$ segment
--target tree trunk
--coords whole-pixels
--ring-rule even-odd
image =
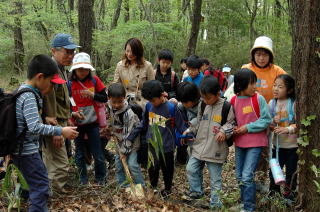
[[[116,29],[117,24],[120,14],[122,2],[122,0],[118,0],[117,3],[117,7],[114,13],[114,14],[111,25],[110,30],[114,29],[115,27]]]
[[[275,0],[275,3],[274,8],[275,6],[274,10],[275,16],[279,18],[281,17],[281,11],[282,7],[280,1],[279,0]]]
[[[15,24],[13,29],[14,33],[14,56],[15,54],[14,70],[18,73],[22,73],[24,69],[24,54],[25,56],[24,49],[22,31],[21,16],[23,8],[22,7],[22,1],[19,0],[14,2],[15,6],[15,12],[16,16],[14,19],[14,24]]]
[[[94,0],[79,0],[78,10],[79,26],[79,33],[80,41],[81,51],[85,52],[91,55],[92,45],[92,37],[94,25],[94,13],[93,9],[94,5]]]
[[[124,6],[123,4],[125,12],[124,13],[124,21],[125,23],[129,21],[130,19],[130,13],[129,0],[124,0]]]
[[[187,48],[186,55],[189,56],[195,53],[197,42],[200,26],[201,18],[201,12],[202,0],[194,0],[194,6],[193,13],[192,26]]]
[[[74,9],[74,0],[68,0],[68,3],[70,11],[73,11]]]
[[[251,16],[250,19],[250,46],[254,45],[253,44],[253,41],[257,35],[257,34],[254,28],[254,22],[257,14],[258,4],[258,0],[254,0],[252,10],[251,7],[249,5],[248,0],[246,0],[245,3],[248,10]]]
[[[300,129],[307,129],[301,124],[302,120],[311,115],[316,115],[316,121],[312,122],[311,126],[307,127],[309,138],[309,144],[305,147],[301,146],[299,150],[303,151],[300,156],[299,187],[299,198],[300,204],[298,205],[306,211],[320,211],[320,198],[319,187],[317,193],[317,187],[314,181],[320,182],[320,175],[316,176],[314,171],[310,168],[314,164],[318,169],[320,166],[320,160],[311,152],[316,149],[319,151],[320,147],[320,124],[319,120],[320,116],[320,100],[319,96],[320,90],[320,77],[319,73],[320,61],[320,12],[320,0],[307,0],[303,1],[299,0],[289,0],[290,5],[292,6],[291,10],[293,40],[292,57],[292,70],[296,80],[296,93],[298,98],[296,103],[297,113],[297,121]]]

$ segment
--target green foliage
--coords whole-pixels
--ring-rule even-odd
[[[152,153],[151,152],[149,148],[148,151],[148,168],[152,165],[154,166],[155,162],[154,164],[154,159],[160,160],[160,155],[165,162],[164,149],[163,142],[161,133],[159,129],[159,126],[165,121],[160,121],[159,123],[155,123],[151,125],[152,138],[149,141],[155,151],[156,157],[155,159]]]
[[[10,164],[6,169],[6,173],[3,184],[2,185],[2,196],[4,196],[9,199],[8,211],[9,211],[13,208],[17,208],[19,212],[20,210],[20,195],[21,189],[25,189],[25,190],[29,189],[29,187],[26,181],[22,175],[22,174],[14,164]]]

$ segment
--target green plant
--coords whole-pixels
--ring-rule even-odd
[[[20,194],[22,189],[26,189],[25,190],[29,189],[29,187],[26,181],[22,175],[22,174],[14,164],[10,164],[6,169],[6,173],[3,184],[2,185],[2,196],[3,196],[7,197],[9,201],[8,210],[9,211],[11,211],[11,209],[16,208],[20,211]]]
[[[160,121],[151,125],[152,137],[149,141],[155,151],[155,155],[157,160],[160,158],[160,154],[165,162],[165,160],[163,144],[162,136],[160,131],[159,128],[160,125],[166,121]],[[154,166],[154,162],[155,158],[149,148],[148,151],[148,168],[153,164]]]

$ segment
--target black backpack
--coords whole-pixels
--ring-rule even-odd
[[[223,104],[221,115],[222,117],[220,125],[222,126],[227,122],[227,118],[231,107],[231,103],[229,103],[229,102],[225,100]],[[201,101],[201,106],[200,104],[201,110],[201,116],[203,115],[206,105],[204,101]],[[226,140],[228,147],[229,147],[233,145],[233,136],[230,137],[230,138]]]
[[[16,115],[16,101],[18,97],[22,94],[26,92],[30,92],[34,93],[37,101],[38,109],[39,107],[39,100],[37,95],[33,89],[29,88],[22,88],[24,89],[14,91],[13,93],[6,93],[0,88],[0,130],[0,158],[13,153],[17,147],[19,142],[18,141],[22,139],[25,135],[27,130],[27,126],[23,131],[17,138],[16,133],[17,126]],[[23,146],[23,142],[20,143],[19,150],[19,154],[20,156]]]

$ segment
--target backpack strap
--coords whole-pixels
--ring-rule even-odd
[[[237,96],[233,96],[230,101],[231,105],[234,107],[235,107],[236,101]]]
[[[170,119],[171,123],[171,127],[174,128],[175,124],[175,104],[171,102],[167,102],[169,107]]]
[[[221,126],[223,126],[227,121],[228,115],[231,107],[231,103],[229,103],[229,102],[225,100],[223,104],[221,115],[222,117],[221,122]]]
[[[174,73],[174,71],[171,71],[171,89],[173,92],[174,87],[173,89],[174,86],[175,71]]]
[[[275,117],[276,113],[276,111],[277,99],[273,98],[275,99],[271,99],[270,102],[271,100],[270,111],[272,118]]]
[[[200,104],[201,116],[202,117],[206,106],[207,106],[205,102],[202,100]]]
[[[258,98],[259,96],[256,92],[252,97],[251,99],[254,111],[255,111],[257,117],[260,118],[260,111],[259,102]]]
[[[292,98],[289,98],[288,101],[288,108],[289,116],[288,114],[289,118],[288,116],[289,120],[290,125],[291,124],[295,122],[294,117],[295,116],[294,111],[294,102]]]
[[[69,97],[73,96],[72,95],[72,80],[68,80],[66,83],[68,89]]]

